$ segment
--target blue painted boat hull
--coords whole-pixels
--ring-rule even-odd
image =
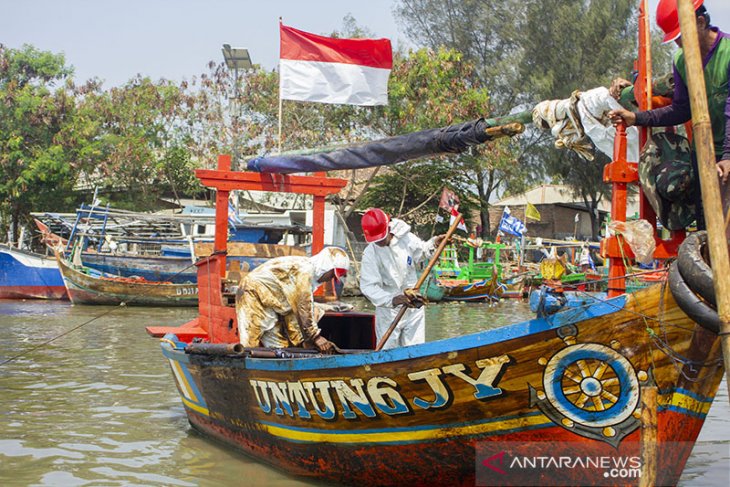
[[[139,276],[149,281],[168,282],[178,284],[197,283],[197,270],[190,257],[152,256],[126,256],[96,253],[84,253],[81,260],[85,266],[95,269],[101,272],[126,277]],[[229,260],[238,260],[242,268],[246,263],[251,270],[269,259],[264,257],[247,257],[230,257]]]
[[[57,264],[54,258],[48,257],[42,255],[11,248],[5,245],[0,245],[0,299],[68,299],[65,287]]]

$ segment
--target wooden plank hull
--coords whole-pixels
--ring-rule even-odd
[[[86,252],[82,254],[82,261],[85,266],[98,270],[99,272],[117,275],[125,277],[139,276],[149,281],[166,281],[180,284],[197,282],[197,270],[189,257],[140,256],[128,255],[116,255]]]
[[[494,300],[499,300],[501,291],[500,283],[495,279],[485,279],[480,281],[467,282],[456,280],[439,280],[439,284],[443,287],[444,292],[442,300],[446,301],[471,301]]]
[[[82,253],[82,261],[84,265],[102,272],[127,277],[138,276],[150,281],[165,281],[178,284],[197,283],[197,270],[190,257],[156,256],[126,255],[118,255],[90,252]],[[229,254],[230,260],[239,262],[239,267],[251,270],[272,258],[287,255],[305,255],[304,250],[300,248],[291,246],[232,242]],[[198,243],[195,246],[196,257],[206,256],[212,254],[212,244]]]
[[[509,454],[567,456],[599,455],[613,459],[638,457],[640,398],[642,389],[653,384],[659,388],[658,484],[676,484],[723,376],[718,336],[694,324],[676,305],[670,293],[661,284],[629,295],[509,326],[445,340],[379,352],[299,359],[259,359],[237,355],[216,356],[186,353],[173,334],[162,342],[163,353],[169,361],[190,422],[195,428],[293,474],[311,476],[348,485],[475,485],[535,485],[535,472],[500,464],[507,474],[496,473],[488,465],[495,454],[511,449]],[[603,468],[562,468],[550,473],[549,482],[564,485],[607,485]],[[214,313],[202,319],[226,319]]]
[[[54,258],[50,258],[42,255],[11,248],[5,245],[0,245],[0,299],[69,299],[57,264]]]
[[[122,304],[140,306],[196,306],[198,302],[198,287],[194,284],[181,284],[159,283],[126,279],[103,277],[83,272],[75,268],[63,259],[59,259],[59,266],[69,297],[74,304],[111,305]]]

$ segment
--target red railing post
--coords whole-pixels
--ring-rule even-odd
[[[611,217],[612,221],[626,221],[628,183],[637,183],[638,179],[637,163],[627,162],[627,144],[626,127],[622,124],[617,127],[614,148],[613,161],[604,167],[604,181],[612,184],[612,194]],[[626,268],[624,259],[633,258],[633,254],[624,239],[619,240],[617,236],[603,238],[601,245],[602,254],[609,258],[609,266],[608,297],[615,297],[625,292],[625,282]]]
[[[216,224],[214,244],[214,253],[218,254],[220,279],[224,279],[226,274],[226,259],[225,255],[227,251],[228,223],[229,199],[230,190],[226,189],[217,188],[216,197]],[[231,167],[231,155],[219,155],[218,160],[218,171],[230,171]]]

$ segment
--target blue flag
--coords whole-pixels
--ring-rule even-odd
[[[499,230],[503,232],[514,236],[521,237],[525,233],[527,229],[524,223],[520,220],[510,215],[510,211],[508,207],[505,207],[499,226]]]
[[[228,222],[230,226],[235,226],[236,224],[240,224],[244,222],[238,217],[235,207],[232,205],[230,201],[229,200],[228,215]]]

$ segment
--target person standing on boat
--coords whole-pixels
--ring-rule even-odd
[[[724,184],[730,176],[730,74],[730,36],[710,24],[710,16],[703,4],[705,0],[694,0],[697,27],[707,89],[708,103],[714,140],[718,174]],[[676,0],[660,0],[656,13],[658,26],[665,32],[663,43],[674,42],[681,48],[675,56],[673,67],[674,91],[671,105],[647,111],[634,112],[624,109],[613,110],[608,114],[614,124],[624,123],[627,127],[633,125],[654,127],[663,126],[674,126],[687,122],[692,118],[687,85],[686,67],[682,44]],[[695,181],[698,174],[696,155],[692,149],[691,163],[685,170],[683,165],[675,161],[667,161],[656,172],[669,175],[663,179],[674,180],[691,179]],[[690,198],[694,200],[695,213],[698,229],[703,230],[705,225],[700,192],[696,181],[691,185],[693,189]],[[665,197],[669,193],[677,193],[673,189],[682,185],[669,183],[668,188],[662,188],[660,178],[656,179],[657,190]],[[614,95],[630,83],[625,80],[617,79],[612,82],[611,90]]]
[[[349,259],[344,250],[336,247],[328,247],[312,257],[296,256],[288,256],[271,259],[251,271],[241,280],[236,297],[236,310],[240,342],[246,347],[257,347],[261,345],[271,348],[297,347],[311,344],[323,353],[332,353],[336,347],[333,343],[321,336],[317,323],[324,314],[325,308],[314,302],[313,293],[321,284],[334,279],[341,280],[346,276],[349,265]]]
[[[416,291],[409,291],[416,283],[418,279],[417,265],[430,258],[443,236],[437,236],[425,242],[410,232],[411,226],[399,219],[391,219],[382,209],[368,209],[362,218],[361,224],[365,239],[369,244],[363,252],[361,267],[360,289],[375,307],[376,333],[378,342],[389,328],[401,306],[405,305],[409,308],[385,344],[384,349],[417,344],[425,342],[425,311],[422,307],[424,300]]]

